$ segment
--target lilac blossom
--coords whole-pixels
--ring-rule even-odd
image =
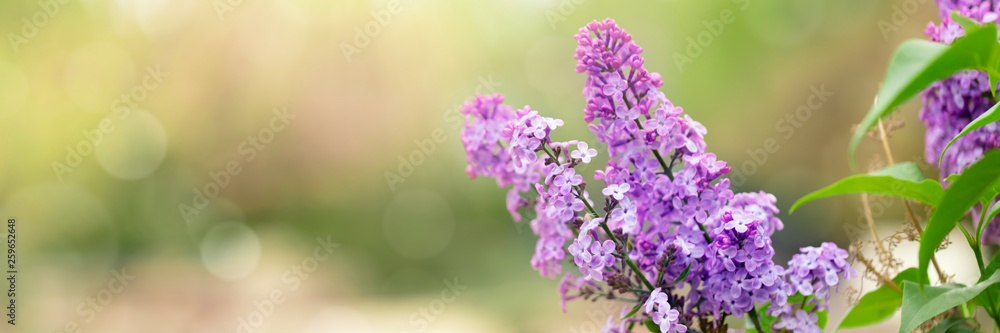
[[[839,248],[834,243],[826,242],[819,247],[803,247],[800,254],[796,254],[788,264],[788,281],[801,294],[805,296],[814,295],[821,299],[829,299],[829,288],[836,288],[842,279],[849,279],[857,276],[856,272],[850,267],[846,261],[849,255],[847,251]]]
[[[517,110],[502,104],[503,96],[479,96],[462,108],[467,120],[461,136],[467,153],[469,175],[496,177],[498,185],[514,187],[507,195],[507,209],[519,220],[519,210],[534,208],[531,229],[538,237],[530,265],[546,278],[564,274],[558,285],[560,307],[566,312],[566,302],[580,298],[591,300],[626,295],[646,309],[635,315],[654,321],[662,332],[683,333],[695,324],[724,325],[725,316],[741,317],[767,301],[771,303],[768,313],[782,318],[777,325],[798,331],[818,329],[814,311],[825,308],[830,288],[853,275],[840,249],[830,243],[795,257],[812,258],[817,266],[811,268],[793,259],[788,270],[773,262],[772,234],[783,228],[774,196],[767,193],[734,193],[730,188],[729,165],[707,150],[707,129],[669,101],[659,88],[663,83],[659,74],[645,70],[642,49],[611,19],[589,23],[577,33],[576,72],[587,74],[582,93],[587,102],[582,116],[608,155],[608,163],[594,172],[593,179],[603,183],[599,200],[591,200],[584,175],[576,167],[592,162],[598,152],[582,140],[558,141],[555,133],[565,122],[544,116],[527,106]],[[787,300],[794,295],[803,295],[806,290],[814,296],[809,310],[801,314]],[[642,322],[642,318],[622,318],[618,323],[610,318],[604,332],[628,332],[625,322]],[[581,275],[561,271],[567,252]],[[835,270],[836,281],[825,272]]]
[[[623,183],[621,184],[614,184],[608,185],[603,191],[602,189],[602,194],[613,197],[616,200],[622,200],[625,194],[629,191],[630,187],[629,183]]]
[[[738,317],[752,309],[755,303],[771,301],[773,306],[781,306],[783,301],[779,296],[784,287],[784,281],[776,276],[784,270],[776,266],[772,259],[774,252],[770,238],[765,234],[762,220],[756,218],[754,214],[741,209],[735,209],[726,207],[717,227],[708,234],[714,240],[708,247],[709,258],[706,263],[709,277],[706,281],[707,292],[703,296],[708,310],[713,311],[718,317],[722,313],[731,313]]]
[[[668,295],[662,292],[660,288],[656,288],[651,293],[644,306],[646,313],[651,315],[653,322],[657,324],[660,328],[660,333],[682,333],[687,331],[687,327],[679,323],[680,312],[676,309],[672,309],[669,300]]]
[[[619,207],[614,209],[611,213],[608,222],[608,226],[613,229],[621,229],[624,233],[631,234],[636,234],[640,231],[637,217],[636,204],[626,197],[619,201]]]
[[[575,159],[580,159],[584,163],[590,163],[591,159],[599,154],[596,149],[591,149],[586,142],[580,142],[577,144],[578,150],[572,152],[571,157]]]
[[[789,261],[787,275],[788,285],[801,295],[805,296],[803,301],[796,303],[787,302],[778,306],[771,306],[770,313],[778,317],[774,327],[807,332],[818,331],[816,320],[818,311],[825,310],[830,296],[830,289],[836,289],[846,279],[857,277],[857,273],[847,264],[848,252],[839,248],[833,243],[825,242],[819,247],[805,247]]]
[[[1000,125],[992,123],[975,130],[958,139],[941,157],[942,149],[973,120],[981,115],[997,102],[991,97],[988,77],[985,72],[971,70],[959,73],[933,84],[921,94],[924,104],[919,116],[926,127],[925,146],[925,157],[928,162],[938,166],[942,181],[949,175],[958,173],[981,158],[987,151],[1000,147]],[[996,22],[1000,8],[1000,1],[992,0],[936,0],[940,10],[941,22],[938,26],[932,22],[928,23],[925,33],[931,41],[950,44],[960,37],[966,35],[964,29],[950,18],[951,11],[956,11],[960,14],[980,23],[989,23]],[[985,244],[1000,244],[1000,224],[996,223],[999,217],[988,222],[982,239]],[[973,216],[973,220],[978,222],[983,208],[978,203],[970,212]]]
[[[477,96],[472,102],[467,102],[460,108],[460,112],[465,116],[465,124],[461,133],[461,138],[466,151],[468,164],[466,171],[470,178],[481,176],[494,177],[499,187],[513,186],[507,196],[507,208],[516,221],[521,221],[521,216],[517,211],[531,204],[522,198],[522,193],[529,191],[534,183],[538,181],[542,165],[538,163],[517,167],[513,162],[508,150],[502,147],[506,143],[503,139],[503,132],[508,123],[515,119],[516,115],[514,110],[510,107],[502,104],[504,99],[502,95],[497,94],[490,96],[485,95]]]
[[[818,314],[801,309],[797,309],[792,313],[782,318],[774,323],[773,328],[800,333],[821,333],[824,331],[819,327],[818,320]]]

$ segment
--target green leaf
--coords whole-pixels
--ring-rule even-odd
[[[757,307],[760,321],[761,321],[761,326],[764,331],[763,333],[771,333],[772,331],[773,322],[777,320],[777,318],[773,316],[766,314],[766,310],[770,305],[770,301],[761,306]],[[750,314],[744,316],[745,324],[745,333],[758,333],[752,320]]]
[[[1000,291],[1000,285],[995,284],[987,288],[984,292],[980,293],[978,298],[981,303],[985,305],[997,303],[996,296]],[[992,259],[983,271],[983,273],[978,282],[982,282],[986,277],[991,276],[1000,268],[1000,253],[997,253]]]
[[[984,204],[984,207],[988,203],[992,201],[1000,192],[1000,182],[992,184],[994,185],[988,188],[980,198],[980,202]],[[945,180],[950,183],[953,182],[961,176],[961,174],[953,174],[948,176]]]
[[[968,332],[971,328],[967,325],[962,324],[970,318],[961,318],[953,317],[951,318],[945,318],[940,322],[930,331],[928,333],[953,333]],[[971,332],[975,332],[973,329]]]
[[[931,215],[920,241],[919,254],[919,265],[922,284],[929,281],[927,270],[930,259],[945,237],[954,228],[956,224],[996,181],[1000,175],[1000,151],[995,150],[986,153],[982,159],[966,169],[947,189]]]
[[[991,89],[994,88],[1000,64],[1000,44],[997,40],[997,25],[988,24],[977,29],[973,29],[950,45],[914,39],[906,41],[897,48],[891,59],[876,101],[853,135],[849,148],[849,160],[852,167],[856,167],[856,149],[869,130],[881,119],[934,82],[948,77],[959,71],[970,69],[985,71],[990,76]]]
[[[771,333],[773,324],[779,318],[766,314],[767,310],[770,306],[771,302],[767,302],[758,307],[758,313],[762,314],[760,317],[762,328],[766,331],[763,333]],[[822,329],[824,329],[828,321],[828,311],[824,309],[823,311],[816,312],[818,316],[817,321],[818,326]],[[786,303],[793,304],[805,302],[806,297],[797,292],[793,295],[788,297]],[[745,318],[746,332],[749,333],[757,333],[751,318],[748,314]],[[816,306],[814,305],[806,305],[802,308],[807,311],[813,311]]]
[[[850,176],[824,188],[811,193],[800,199],[792,205],[789,212],[793,212],[802,204],[818,199],[838,195],[858,193],[866,193],[890,195],[914,200],[932,206],[939,201],[944,192],[941,184],[934,180],[926,178],[915,163],[905,162],[866,174]]]
[[[884,285],[864,295],[859,301],[848,313],[839,326],[839,328],[849,328],[865,326],[877,323],[885,320],[891,317],[897,310],[901,304],[903,297],[888,285]],[[909,268],[899,273],[893,280],[897,285],[902,286],[903,281],[918,281],[919,277],[917,268]]]
[[[947,310],[973,299],[988,287],[1000,281],[1000,272],[995,272],[989,278],[972,286],[966,287],[959,284],[948,284],[940,286],[923,286],[911,281],[904,281],[902,313],[902,319],[899,333],[911,332],[922,323]]]
[[[968,17],[963,16],[956,11],[953,11],[949,14],[952,20],[960,25],[966,33],[972,32],[982,28],[983,26],[972,19]]]
[[[990,202],[992,202],[992,197],[987,201],[983,201],[981,202],[984,208],[982,223],[977,224],[976,234],[976,238],[981,244],[983,235],[985,228],[1000,211],[1000,201],[996,204],[990,205]],[[993,197],[995,197],[997,193],[993,193]],[[979,217],[972,216],[974,218],[979,219]],[[992,191],[987,191],[988,194]]]
[[[989,205],[998,194],[1000,194],[1000,182],[995,182],[992,186],[988,187],[981,197],[979,201],[983,206],[984,208],[989,206]]]
[[[982,282],[985,278],[985,277],[992,276],[994,272],[996,272],[1000,266],[1000,252],[994,255],[991,261],[986,267],[983,273],[978,282]]]
[[[644,324],[649,331],[652,332],[657,333],[661,332],[659,326],[652,321],[651,319],[645,319]]]
[[[624,319],[629,318],[632,316],[637,313],[638,310],[642,307],[642,303],[636,304],[625,316],[620,319]]]
[[[692,264],[689,264],[681,273],[672,283],[672,285],[676,285],[685,280],[689,273],[692,266]]]
[[[939,165],[945,153],[953,143],[970,132],[986,125],[1000,120],[1000,113],[995,112],[1000,104],[995,104],[989,109],[970,123],[955,137],[950,141],[942,151],[939,160]]]
[[[986,217],[984,225],[988,224],[999,212],[1000,214],[1000,202],[996,203],[994,203],[989,209],[987,212],[987,217]],[[980,239],[981,237],[981,231],[980,233]]]

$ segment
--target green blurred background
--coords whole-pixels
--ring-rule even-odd
[[[504,192],[489,179],[467,179],[455,108],[477,92],[500,92],[512,106],[526,105],[567,122],[558,137],[595,141],[582,120],[584,75],[573,72],[576,29],[595,19],[614,18],[644,49],[647,69],[662,74],[666,96],[707,127],[709,149],[747,176],[737,190],[775,193],[786,228],[774,236],[781,263],[800,247],[830,241],[847,246],[843,224],[859,222],[857,197],[829,199],[808,205],[790,217],[785,211],[799,197],[851,173],[845,158],[851,128],[869,107],[892,50],[905,38],[919,38],[938,10],[931,1],[813,0],[684,1],[511,0],[507,1],[412,0],[383,1],[209,0],[13,0],[0,3],[0,29],[6,37],[0,48],[0,214],[18,219],[20,267],[17,332],[62,332],[75,323],[81,332],[235,332],[246,319],[260,332],[592,332],[619,309],[578,302],[561,314],[555,280],[539,277],[528,264],[536,241],[527,225],[516,225],[504,209]],[[921,160],[923,131],[912,103],[906,106],[905,127],[893,133],[895,160]],[[339,244],[325,260],[312,260],[318,237]],[[134,277],[123,290],[107,293],[108,280],[123,272]],[[820,88],[833,94],[807,112],[796,114]],[[304,265],[314,269],[292,286],[286,273]],[[464,288],[454,300],[440,296],[456,279]],[[861,161],[867,161],[880,147],[871,140],[862,146]],[[735,19],[714,32],[709,26],[726,11]],[[269,312],[266,303],[275,290],[284,296]],[[883,218],[898,218],[900,207],[889,207]],[[386,182],[387,171],[399,176],[402,182]],[[196,192],[218,193],[201,202]],[[123,94],[135,96],[133,107],[121,99]],[[680,55],[690,57],[691,62],[678,67]],[[761,150],[772,139],[779,149]],[[274,111],[286,110],[287,125]]]

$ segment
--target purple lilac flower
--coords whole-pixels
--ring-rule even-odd
[[[585,277],[595,281],[604,281],[604,271],[606,267],[612,266],[616,263],[617,259],[613,256],[616,246],[612,240],[605,240],[603,243],[599,241],[594,241],[592,236],[588,233],[581,233],[580,237],[573,241],[568,249],[570,253],[574,258],[574,262],[579,268],[581,273]]]
[[[599,225],[604,222],[604,218],[597,218],[595,217],[585,222],[581,225],[580,229],[580,233],[581,237],[587,234],[591,231],[596,230]]]
[[[504,99],[503,95],[496,94],[491,96],[481,95],[466,103],[460,108],[460,113],[465,114],[465,125],[462,129],[461,138],[466,151],[468,165],[466,171],[470,178],[481,176],[494,177],[500,187],[513,186],[507,196],[507,207],[516,221],[520,221],[521,217],[518,210],[527,206],[528,202],[521,197],[522,193],[529,191],[533,183],[537,182],[540,176],[541,163],[530,164],[523,167],[515,167],[508,150],[504,148],[503,132],[508,123],[516,118],[514,110],[508,106],[502,104]]]
[[[600,332],[603,333],[626,333],[633,332],[629,329],[627,324],[636,322],[637,320],[633,318],[623,319],[615,323],[615,316],[609,316],[605,325]],[[620,312],[617,318],[625,318],[625,317],[631,309],[631,306],[624,306]]]
[[[507,197],[507,207],[518,220],[517,210],[533,206],[536,216],[529,224],[539,238],[530,264],[544,276],[553,277],[562,272],[562,263],[568,251],[582,277],[566,272],[559,284],[560,306],[575,298],[630,293],[645,301],[645,316],[660,325],[662,332],[685,332],[693,317],[718,319],[727,314],[741,317],[758,303],[772,302],[769,312],[783,314],[788,318],[780,324],[794,329],[813,327],[816,321],[811,311],[800,315],[786,301],[808,282],[816,303],[825,302],[829,289],[847,275],[815,281],[808,274],[788,283],[785,276],[794,272],[774,263],[770,236],[784,226],[777,217],[776,198],[764,192],[734,194],[730,187],[728,164],[706,150],[706,128],[672,104],[658,88],[663,84],[658,74],[646,71],[640,47],[611,19],[587,24],[577,35],[577,72],[587,74],[583,94],[587,101],[583,116],[599,142],[607,148],[609,163],[594,173],[594,180],[603,181],[603,215],[588,195],[583,175],[577,173],[576,166],[591,162],[598,152],[582,140],[554,141],[550,134],[565,123],[545,116],[527,106],[518,110],[502,105],[502,96],[480,96],[462,109],[467,119],[462,138],[468,155],[470,176],[493,176],[501,186],[514,185]],[[817,254],[805,254],[834,259],[816,270],[832,267],[849,270],[841,254],[825,244]],[[638,320],[609,321],[604,331],[624,332],[624,322]],[[801,271],[804,266],[795,262],[791,267]],[[522,195],[534,189],[536,197]]]
[[[773,324],[773,328],[780,329],[797,333],[819,333],[823,332],[818,323],[818,313],[810,312],[800,309],[796,309],[793,313],[781,318]]]
[[[637,219],[636,204],[626,197],[619,202],[619,207],[615,208],[611,213],[608,222],[608,226],[613,229],[619,229],[628,234],[636,234],[641,230]]]
[[[563,312],[566,313],[566,302],[579,298],[579,295],[571,295],[571,291],[579,291],[586,287],[599,288],[599,286],[591,280],[579,278],[570,273],[566,273],[560,281],[557,288],[560,295],[560,306]]]
[[[935,83],[921,94],[924,104],[920,114],[920,119],[927,128],[925,140],[925,157],[928,162],[937,165],[943,149],[966,126],[996,103],[990,95],[990,86],[986,73],[978,71],[964,71],[949,78]],[[950,44],[957,38],[965,35],[964,29],[950,18],[950,13],[957,10],[961,14],[981,23],[996,22],[1000,8],[1000,1],[968,0],[937,0],[942,21],[939,26],[930,21],[925,32],[932,41]],[[986,151],[1000,147],[1000,125],[992,123],[971,132],[959,139],[945,152],[939,167],[941,179],[960,172],[983,156]],[[996,218],[987,227],[982,241],[987,244],[1000,244],[1000,223],[996,223]],[[978,205],[971,210],[975,221],[978,221],[979,214],[983,208]]]
[[[789,261],[787,275],[788,285],[801,295],[805,296],[806,301],[795,303],[786,303],[779,306],[771,306],[769,313],[779,318],[774,327],[798,331],[819,331],[816,321],[816,312],[826,309],[830,296],[830,289],[836,289],[846,279],[855,278],[857,274],[846,261],[849,255],[847,251],[839,248],[834,243],[826,242],[819,247],[805,247]]]
[[[777,230],[782,230],[784,226],[780,219],[775,216],[779,211],[775,205],[777,200],[772,194],[761,191],[757,193],[741,193],[735,194],[728,204],[731,207],[737,207],[748,213],[753,214],[755,218],[761,221],[765,235],[770,236]]]
[[[687,331],[687,327],[679,323],[680,312],[674,308],[672,310],[667,293],[662,292],[661,288],[655,288],[651,293],[644,305],[645,312],[651,315],[653,322],[659,325],[661,333],[682,333]]]
[[[829,299],[829,288],[835,288],[842,279],[848,279],[858,276],[846,261],[849,255],[847,251],[839,248],[834,243],[826,242],[819,247],[803,247],[800,254],[796,254],[788,264],[788,281],[801,294],[806,296],[813,295],[821,299]]]
[[[611,184],[606,187],[602,192],[604,195],[613,197],[617,200],[622,200],[625,194],[629,191],[630,187],[629,183],[624,183],[620,184]]]
[[[517,120],[513,122],[509,122],[503,132],[505,137],[510,142],[509,153],[513,158],[515,166],[520,167],[524,164],[532,163],[537,160],[536,150],[539,149],[542,143],[548,140],[548,133],[564,123],[560,120],[539,116],[537,111],[531,110],[529,106],[525,106],[523,109],[516,111],[517,116]]]
[[[770,237],[765,234],[764,221],[756,217],[753,213],[739,208],[727,207],[717,225],[710,233],[713,242],[708,247],[709,258],[706,263],[708,276],[704,295],[704,303],[719,317],[723,312],[733,314],[739,318],[753,307],[755,303],[771,301],[773,306],[781,306],[784,300],[784,281],[779,277],[783,270],[772,261],[774,253]]]
[[[577,143],[578,150],[572,152],[571,155],[572,158],[579,159],[584,163],[590,163],[591,159],[599,154],[596,149],[591,149],[586,142],[581,142]]]

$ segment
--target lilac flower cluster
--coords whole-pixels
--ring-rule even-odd
[[[990,94],[990,87],[987,74],[979,71],[966,71],[935,83],[921,94],[924,104],[920,112],[920,119],[927,128],[925,142],[925,157],[929,163],[937,164],[942,151],[951,140],[960,133],[963,128],[990,108],[996,102]],[[1000,10],[1000,0],[937,0],[942,21],[939,26],[930,21],[925,32],[932,41],[950,44],[957,38],[965,34],[964,29],[950,18],[950,12],[955,11],[980,23],[996,23]],[[939,166],[941,180],[952,174],[958,173],[981,158],[986,151],[1000,147],[1000,125],[993,123],[969,133],[958,140],[946,151]],[[984,243],[1000,244],[1000,223],[989,223],[984,235]],[[981,207],[977,207],[971,211],[977,222]]]
[[[709,276],[706,281],[704,290],[700,293],[704,300],[704,304],[718,316],[722,313],[729,313],[740,317],[751,310],[754,304],[770,301],[777,306],[783,306],[787,299],[787,289],[783,280],[784,269],[773,262],[774,251],[770,237],[766,233],[768,220],[758,218],[751,212],[741,209],[726,209],[716,228],[709,234],[713,241],[708,247],[707,251],[709,255],[706,264],[706,272]]]
[[[857,277],[857,273],[848,265],[847,260],[849,255],[847,251],[839,248],[833,243],[825,242],[819,247],[806,247],[801,249],[802,253],[794,255],[788,266],[787,275],[788,285],[805,298],[799,302],[787,302],[779,307],[772,307],[771,314],[781,319],[775,323],[775,328],[784,329],[797,332],[823,332],[817,329],[818,312],[826,309],[826,301],[830,296],[830,289],[836,289],[844,280]]]
[[[499,186],[511,186],[506,206],[517,221],[521,210],[534,208],[531,228],[539,238],[530,264],[544,276],[554,277],[561,272],[567,250],[580,276],[565,272],[558,288],[564,312],[567,300],[601,298],[615,299],[631,294],[642,317],[658,326],[661,332],[686,332],[697,327],[706,332],[726,332],[725,317],[755,313],[758,303],[771,302],[768,313],[783,314],[791,296],[802,293],[783,267],[773,262],[772,234],[784,227],[777,215],[776,198],[768,193],[733,193],[725,176],[731,168],[706,148],[707,129],[670,102],[658,89],[663,84],[659,74],[645,70],[641,47],[611,19],[589,23],[577,33],[577,72],[586,73],[584,119],[607,152],[607,165],[594,173],[594,181],[603,181],[600,200],[590,200],[587,183],[575,167],[595,161],[600,154],[583,140],[554,141],[552,132],[564,124],[561,120],[545,117],[526,106],[518,110],[502,105],[503,96],[478,96],[461,109],[467,120],[461,136],[468,155],[468,175],[496,177]],[[624,318],[607,324],[605,332],[625,332],[642,318]],[[835,264],[842,271],[849,270],[837,251]],[[815,285],[812,293],[827,295],[829,287]],[[823,251],[842,250],[827,242]],[[819,326],[797,322],[786,327]],[[800,264],[793,262],[788,265],[798,272]],[[796,319],[785,315],[778,323]],[[828,297],[816,297],[814,302],[825,302]],[[813,256],[808,250],[800,256]]]

